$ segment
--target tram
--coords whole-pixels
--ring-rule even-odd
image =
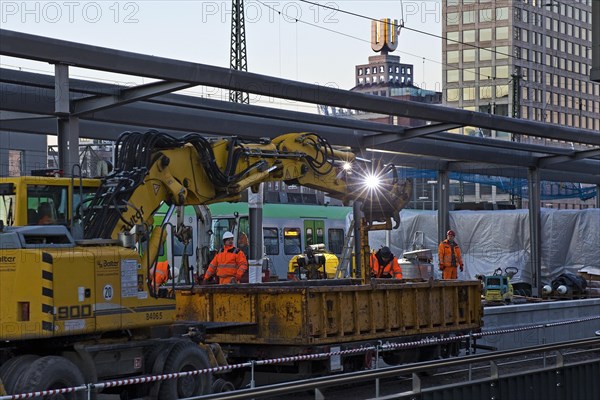
[[[324,244],[326,249],[330,252],[340,256],[343,249],[345,235],[349,227],[352,211],[352,207],[315,205],[287,204],[273,204],[267,203],[262,206],[262,217],[264,256],[267,260],[272,278],[281,280],[286,279],[290,259],[294,256],[302,253],[310,244]],[[235,232],[237,239],[236,246],[249,255],[250,231],[248,202],[218,203],[209,206],[212,217],[212,229],[213,233],[210,248],[217,251],[220,246],[220,239],[225,231]]]

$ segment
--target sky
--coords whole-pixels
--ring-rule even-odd
[[[316,1],[327,8],[300,1],[266,0],[245,0],[248,71],[256,73],[345,89],[354,87],[354,65],[368,63],[368,57],[377,54],[370,49],[370,20],[347,13],[373,18],[390,18],[404,21],[404,27],[400,32],[398,49],[391,54],[401,56],[401,62],[414,64],[414,81],[419,87],[441,91],[441,39],[417,31],[441,35],[441,0],[401,0],[378,1],[354,0]],[[5,29],[104,47],[224,67],[229,67],[231,16],[231,1],[0,1],[0,26]],[[71,68],[70,76],[85,79],[99,79],[119,83],[143,83],[144,79]],[[52,65],[6,57],[1,57],[2,67],[17,68],[33,72],[53,72]],[[218,98],[223,95],[216,93],[201,93]]]

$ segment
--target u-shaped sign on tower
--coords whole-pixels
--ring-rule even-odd
[[[389,18],[384,18],[377,21],[372,21],[371,26],[371,47],[373,51],[382,53],[383,55],[396,50],[398,43],[398,37],[400,26],[397,20],[392,20]]]

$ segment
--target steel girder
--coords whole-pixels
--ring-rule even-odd
[[[460,170],[491,174],[490,166],[497,174],[507,176],[524,176],[516,168],[544,167],[543,179],[573,181],[599,184],[600,160],[575,160],[598,155],[595,150],[575,154],[567,149],[539,146],[435,132],[435,127],[408,129],[396,126],[237,104],[179,95],[164,95],[167,91],[198,84],[237,89],[252,76],[260,86],[256,93],[266,94],[263,88],[271,88],[283,98],[321,103],[378,112],[389,109],[392,114],[425,117],[435,110],[437,118],[426,118],[442,122],[440,129],[466,124],[508,131],[501,117],[411,102],[406,102],[251,74],[214,67],[124,52],[1,30],[0,53],[45,61],[74,64],[92,68],[160,78],[183,78],[177,73],[157,73],[170,70],[165,63],[187,71],[196,70],[194,77],[131,88],[86,81],[70,80],[73,108],[80,117],[83,136],[113,140],[121,131],[152,127],[171,133],[195,131],[218,135],[272,136],[292,131],[315,131],[326,137],[331,143],[351,146],[355,151],[366,148],[382,148],[402,154],[386,154],[383,158],[397,164],[399,159],[418,168]],[[54,77],[6,70],[0,73],[2,109],[28,114],[24,120],[8,120],[3,114],[0,129],[53,134],[56,130],[55,120],[42,118],[54,116]],[[596,144],[600,136],[597,132],[553,126],[551,131],[546,124],[510,119],[520,127],[515,133],[534,134],[520,130],[532,125],[545,131],[539,136],[571,141],[574,133],[584,133],[575,141]],[[119,56],[118,68],[107,65],[105,57],[113,60]],[[342,93],[350,101],[343,104],[336,101]],[[82,62],[73,62],[72,51],[82,51],[76,58]],[[476,121],[489,120],[491,125],[473,123],[473,115]],[[15,50],[15,42],[30,48]],[[324,93],[331,98],[333,102],[321,101]],[[280,92],[282,88],[296,92],[292,95]],[[49,45],[57,54],[47,51]],[[41,45],[45,50],[35,52]],[[551,162],[549,156],[558,156]],[[30,115],[38,113],[40,118]]]
[[[242,91],[279,98],[386,114],[461,125],[466,125],[558,140],[573,141],[586,144],[600,145],[600,133],[587,130],[552,125],[552,129],[548,129],[548,124],[415,102],[393,99],[304,83],[224,68],[110,49],[5,30],[0,30],[0,54],[10,56],[54,63],[152,78],[174,82],[181,82]]]
[[[396,126],[352,119],[331,117],[276,109],[258,106],[251,106],[190,96],[176,95],[159,95],[160,91],[155,98],[147,99],[148,103],[156,105],[156,111],[160,111],[160,105],[167,105],[223,112],[230,114],[250,116],[336,127],[368,132],[364,137],[374,149],[384,145],[411,137],[426,137],[454,142],[524,151],[546,155],[556,155],[571,156],[573,151],[565,148],[518,143],[502,140],[444,133],[442,131],[457,125],[441,124],[407,129]],[[50,117],[50,100],[46,97],[54,93],[54,81],[51,76],[4,69],[0,69],[0,82],[14,84],[16,88],[9,85],[0,87],[0,91],[6,99],[16,95],[15,101],[4,104],[2,108],[16,110],[29,110],[26,104],[31,102],[46,103],[45,111]],[[96,99],[100,103],[98,108],[88,112],[88,114],[107,108],[106,102],[99,100],[103,95],[105,99],[122,98],[121,92],[129,93],[133,88],[74,79],[70,81],[71,91],[74,97],[73,104],[92,104]],[[159,86],[156,84],[142,85],[142,93],[149,86]],[[125,104],[120,100],[115,100],[115,106]],[[87,114],[81,110],[78,115]],[[404,131],[409,134],[400,136]]]
[[[254,116],[265,118],[344,128],[366,132],[365,139],[369,140],[373,148],[380,148],[389,143],[413,137],[425,137],[442,139],[451,142],[456,142],[524,151],[546,155],[571,155],[573,151],[565,148],[518,143],[507,141],[444,133],[441,131],[457,125],[442,124],[413,128],[405,128],[397,126],[345,118],[330,117],[258,106],[247,105],[182,95],[162,95],[147,100],[148,104],[156,104],[156,111],[160,111],[160,105],[169,105],[190,108],[225,112],[229,114]],[[20,96],[14,105],[4,104],[3,109],[28,109],[22,102],[41,102],[41,96],[53,95],[54,83],[52,76],[5,69],[0,69],[0,82],[16,84],[18,88],[0,86],[0,93],[5,93],[3,97],[8,98],[10,94]],[[103,95],[107,98],[117,98],[122,90],[128,91],[132,88],[89,81],[71,79],[70,84],[72,93],[78,97],[88,94],[93,100]],[[73,100],[76,105],[79,101],[87,103],[87,97],[80,100]],[[22,94],[27,95],[33,99],[25,99]],[[49,90],[52,92],[38,92],[43,89]],[[105,104],[98,109],[106,108]],[[406,136],[401,134],[407,132]]]
[[[85,137],[115,139],[123,130],[142,130],[149,127],[158,128],[172,134],[201,130],[204,134],[223,135],[237,135],[257,137],[272,136],[292,131],[317,131],[333,143],[343,143],[355,149],[383,147],[377,142],[383,137],[372,133],[378,129],[385,130],[385,149],[411,156],[411,166],[430,169],[432,165],[445,165],[413,155],[433,156],[448,161],[468,160],[477,162],[529,168],[536,165],[539,159],[551,155],[570,155],[572,150],[520,144],[500,140],[476,138],[446,133],[439,133],[407,140],[390,141],[390,137],[396,134],[388,132],[398,127],[363,121],[345,120],[308,114],[310,123],[303,122],[303,113],[292,112],[177,95],[164,95],[150,101],[139,102],[106,109],[93,113],[93,122],[85,120],[86,116],[82,114],[81,131]],[[28,86],[22,86],[11,83],[1,83],[0,91],[4,100],[1,108],[15,112],[31,113],[50,117],[46,119],[8,120],[4,116],[0,127],[5,130],[32,132],[55,133],[56,125],[52,117],[54,112],[54,92],[52,88],[52,76],[28,76]],[[569,171],[576,173],[578,182],[597,184],[600,180],[600,163],[595,160],[582,160],[561,165],[549,165],[543,179],[566,180]],[[82,81],[72,81],[74,98],[101,93],[115,96],[115,87]],[[496,169],[508,176],[523,176],[512,168]],[[387,154],[385,160],[398,164],[398,156]],[[6,81],[17,81],[15,74],[7,74]],[[463,162],[460,169],[468,169],[469,163]],[[348,130],[355,123],[360,130]],[[482,169],[477,169],[477,173],[489,173]],[[404,157],[405,163],[410,158]]]
[[[176,136],[201,129],[202,133],[218,135],[236,135],[258,137],[268,137],[292,131],[316,131],[333,142],[343,136],[347,139],[345,143],[357,148],[366,147],[361,135],[349,136],[347,132],[336,128],[282,121],[272,121],[254,117],[234,115],[213,111],[186,109],[169,106],[162,106],[159,111],[141,103],[98,112],[94,120],[80,120],[80,131],[87,137],[103,139],[116,139],[124,130],[140,130],[144,127],[154,127]],[[535,165],[537,158],[523,151],[489,148],[474,152],[472,144],[451,142],[440,139],[428,139],[422,138],[388,144],[386,148],[402,154],[366,153],[365,157],[370,158],[377,157],[396,164],[429,169],[470,172],[493,175],[526,177],[526,170],[518,174],[516,166],[523,168]],[[549,165],[543,174],[545,180],[572,181],[574,173],[578,182],[600,184],[600,163],[594,160],[581,160],[574,162]],[[28,120],[1,121],[2,130],[55,133],[56,125],[54,118],[36,118]],[[469,160],[487,164],[487,169],[481,164],[472,164],[461,160]],[[497,163],[493,171],[486,171]],[[46,103],[52,102],[52,98],[48,98]],[[25,125],[31,129],[23,129]]]

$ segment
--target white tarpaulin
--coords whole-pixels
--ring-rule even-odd
[[[459,272],[459,279],[474,279],[477,274],[490,275],[496,268],[517,267],[519,272],[512,281],[531,283],[532,271],[530,263],[530,242],[528,210],[503,210],[499,211],[450,211],[450,228],[456,232],[456,240],[461,249],[465,266],[465,273]],[[574,210],[541,209],[541,253],[542,281],[545,285],[564,272],[575,272],[585,267],[600,267],[600,209]],[[401,227],[390,232],[389,245],[394,254],[400,258],[403,251],[411,251],[415,232],[423,232],[423,247],[432,249],[434,254],[434,265],[438,266],[437,249],[439,244],[437,236],[437,211],[401,210]],[[375,250],[386,244],[386,231],[375,231],[370,233],[369,241],[371,246]],[[435,278],[440,278],[441,273],[437,270]]]

